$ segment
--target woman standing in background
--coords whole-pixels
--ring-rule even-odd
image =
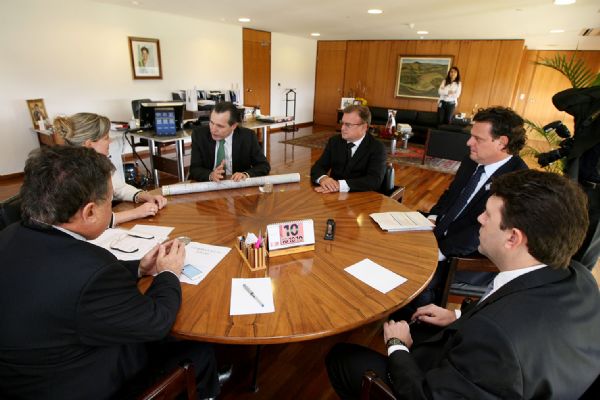
[[[110,140],[109,136],[110,120],[106,117],[91,113],[79,113],[69,117],[57,117],[54,121],[54,129],[64,140],[69,145],[88,147],[108,157]],[[160,195],[155,195],[127,184],[121,174],[115,172],[112,176],[113,196],[114,200],[128,201],[142,204],[134,209],[114,213],[109,227],[114,227],[121,223],[132,220],[156,215],[158,211],[166,205],[167,199]]]
[[[438,92],[440,96],[438,104],[438,124],[449,124],[452,116],[454,113],[458,99],[461,93],[462,86],[460,77],[460,73],[457,67],[452,67],[448,72],[447,77],[442,82],[439,88]]]

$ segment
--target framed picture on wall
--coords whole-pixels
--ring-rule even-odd
[[[160,48],[159,41],[158,39],[134,37],[128,37],[129,41],[129,47],[132,70],[133,75],[133,79],[162,79],[162,72]]]
[[[44,101],[43,99],[32,99],[27,101],[28,109],[31,117],[34,128],[40,130],[45,130],[50,127],[50,123],[47,112],[45,108]]]
[[[452,64],[452,56],[399,56],[398,63],[397,80],[395,94],[396,97],[406,97],[432,99],[436,100],[439,98],[438,89],[441,83],[445,78]]]

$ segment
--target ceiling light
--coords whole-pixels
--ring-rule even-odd
[[[417,31],[417,34],[421,35],[425,35],[429,34],[429,32],[424,30],[419,30],[421,31]]]
[[[321,35],[321,34],[317,32],[313,32],[312,34],[311,32],[311,36],[317,37]]]
[[[241,22],[250,22],[251,20],[251,19],[246,17],[245,17],[238,18],[238,21]]]
[[[378,9],[369,9],[367,12],[370,14],[382,14],[383,12],[382,10]]]
[[[564,29],[553,29],[549,32],[552,33],[561,33],[565,32]]]
[[[573,4],[577,1],[575,0],[554,0],[554,4],[557,5],[568,5]]]

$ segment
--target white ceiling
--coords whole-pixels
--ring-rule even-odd
[[[181,15],[268,31],[310,38],[310,32],[322,33],[318,40],[385,39],[407,40],[424,38],[429,39],[524,39],[528,49],[548,50],[569,49],[600,50],[600,36],[582,37],[579,33],[586,28],[600,28],[600,0],[577,0],[576,4],[565,6],[555,6],[552,0],[136,0],[90,0],[116,5]],[[366,11],[371,8],[378,8],[384,11],[381,15],[369,15]],[[243,24],[237,21],[239,17],[249,17],[251,21]],[[428,35],[417,35],[418,30],[430,31]],[[565,33],[549,33],[553,29],[563,29]]]

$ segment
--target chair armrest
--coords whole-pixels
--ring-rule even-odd
[[[374,372],[369,370],[364,373],[361,386],[361,400],[374,400],[378,399],[385,400],[395,400],[396,398],[391,388],[379,377]]]

